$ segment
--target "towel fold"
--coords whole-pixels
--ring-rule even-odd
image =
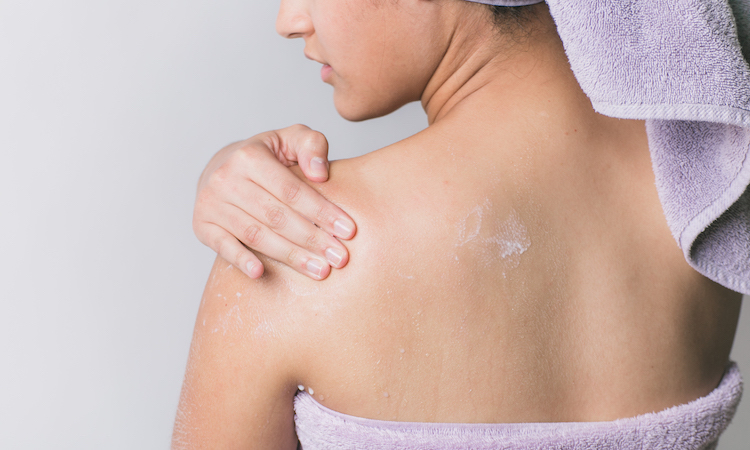
[[[574,74],[597,112],[617,118],[646,120],[657,190],[671,231],[690,265],[707,277],[733,290],[750,295],[750,75],[747,59],[750,54],[750,0],[547,0]],[[468,0],[482,3],[509,6],[519,6],[540,2],[532,0]]]
[[[394,422],[366,419],[339,413],[320,405],[307,393],[299,392],[295,398],[295,418],[297,434],[303,450],[358,449],[370,450],[401,449],[409,450],[424,449],[438,450],[449,449],[497,450],[502,449],[532,449],[555,450],[581,449],[614,450],[691,450],[715,448],[719,437],[733,417],[742,394],[742,378],[736,365],[731,363],[718,387],[708,395],[683,405],[673,407],[660,412],[607,422],[511,424],[461,424]]]
[[[499,6],[525,6],[529,5],[543,2],[545,0],[466,0],[468,1],[487,4]]]

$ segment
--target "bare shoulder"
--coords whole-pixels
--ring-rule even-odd
[[[279,276],[267,275],[258,280],[252,280],[221,257],[217,257],[206,285],[195,329],[207,336],[219,335],[226,341],[233,341],[236,345],[271,346],[282,347],[290,340],[294,330],[285,326],[285,319],[288,314],[288,302],[283,291],[278,289]]]
[[[282,295],[271,295],[272,290],[267,282],[251,280],[220,257],[215,262],[205,289],[196,323],[174,431],[172,447],[176,449],[191,448],[296,448],[294,429],[293,397],[296,391],[296,378],[292,364],[294,328],[286,318]]]
[[[393,227],[391,219],[401,206],[397,201],[399,186],[389,185],[388,175],[381,172],[386,154],[375,155],[332,163],[330,182],[310,185],[351,214],[358,225],[358,235],[346,244],[356,259],[342,270],[336,270],[324,282],[314,281],[277,262],[261,256],[266,270],[260,280],[251,280],[225,260],[217,258],[207,281],[196,323],[173,439],[173,448],[220,447],[295,448],[293,399],[299,384],[319,386],[323,392],[334,392],[322,381],[333,379],[328,366],[335,366],[334,356],[341,359],[340,367],[354,354],[360,354],[372,344],[372,339],[361,340],[361,336],[373,336],[379,321],[373,321],[373,308],[381,307],[383,285],[378,278],[392,275],[385,265],[392,248],[384,245]]]

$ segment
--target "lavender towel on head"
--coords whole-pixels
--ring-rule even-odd
[[[397,449],[416,450],[471,449],[475,450],[528,449],[560,450],[575,449],[608,450],[699,450],[715,448],[719,436],[729,424],[742,395],[742,378],[735,364],[731,363],[718,387],[708,395],[683,405],[673,407],[660,412],[607,422],[511,424],[458,424],[395,422],[366,419],[335,412],[319,404],[307,393],[299,392],[295,398],[295,418],[297,434],[304,450],[356,449],[373,450]]]
[[[750,70],[746,61],[750,55],[750,0],[547,0],[573,71],[596,111],[612,117],[646,120],[657,188],[669,226],[690,265],[707,277],[735,291],[750,295]],[[538,3],[532,0],[469,0],[481,3],[510,6]]]

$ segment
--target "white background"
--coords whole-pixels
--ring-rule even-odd
[[[427,124],[418,104],[411,105],[384,119],[354,125],[338,117],[332,105],[330,88],[319,81],[317,64],[303,59],[301,42],[287,42],[274,33],[277,2],[226,0],[0,0],[0,349],[0,449],[167,449],[195,315],[213,255],[192,236],[191,217],[196,180],[211,155],[228,143],[270,129],[302,122],[327,134],[333,159],[359,155],[405,137]],[[746,448],[750,438],[750,401],[746,401],[719,447],[725,450]],[[750,314],[745,311],[732,355],[750,374]]]

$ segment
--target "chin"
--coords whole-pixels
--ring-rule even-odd
[[[349,121],[358,122],[384,116],[395,111],[405,104],[396,102],[392,103],[380,103],[361,101],[355,101],[340,98],[334,94],[334,104],[337,111],[341,117]]]
[[[359,122],[383,116],[389,113],[379,114],[373,114],[357,113],[351,112],[347,110],[342,110],[337,108],[339,115],[343,118],[348,121],[355,122]]]

